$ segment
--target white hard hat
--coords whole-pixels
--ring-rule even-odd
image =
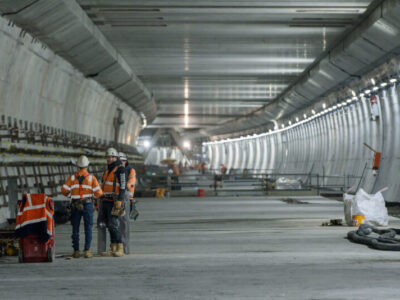
[[[122,161],[127,161],[127,157],[125,153],[121,152],[119,152],[119,159]]]
[[[85,156],[83,155],[79,157],[76,163],[77,166],[81,168],[83,168],[88,167],[89,163],[89,159]]]
[[[108,148],[106,152],[106,157],[110,156],[117,157],[118,157],[118,151],[116,149],[112,148]]]

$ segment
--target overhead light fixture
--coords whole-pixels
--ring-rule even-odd
[[[337,107],[342,107],[343,105],[344,104],[341,103],[337,104]]]
[[[307,115],[305,114],[303,114],[305,120],[307,117]]]
[[[379,90],[379,89],[376,85],[375,88],[374,86],[372,90],[375,91]]]
[[[356,94],[354,90],[351,90],[351,92],[353,96],[353,97],[357,95]]]
[[[146,140],[143,142],[143,144],[145,148],[149,148],[151,144],[150,145],[150,141]]]
[[[331,108],[333,109],[337,109],[337,105],[335,105]]]
[[[360,93],[359,96],[360,97],[364,97],[365,96],[364,93]]]
[[[326,107],[326,103],[323,103],[322,106],[323,109],[327,108]]]
[[[184,141],[183,143],[183,147],[187,149],[190,149],[190,142],[188,141]]]
[[[379,85],[382,87],[388,86],[387,85],[387,83],[385,82],[383,82]]]
[[[289,125],[292,125],[292,123],[289,119],[289,123],[288,121]]]
[[[369,89],[365,90],[366,95],[367,94],[370,94],[372,92],[370,91],[372,90]]]
[[[397,82],[397,79],[396,78],[392,78],[389,80],[392,84],[393,83]]]
[[[311,110],[311,111],[314,116],[316,112],[314,111],[316,110]]]
[[[350,98],[346,100],[347,103],[351,103],[352,100]]]
[[[352,100],[355,101],[359,98],[356,97],[353,97]]]
[[[296,122],[299,122],[299,118],[297,116],[296,118]]]
[[[371,82],[374,86],[376,84],[375,80],[373,79],[375,78],[371,78]]]
[[[281,125],[282,129],[285,128],[285,125],[283,124]]]

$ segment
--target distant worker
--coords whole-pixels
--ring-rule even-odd
[[[201,168],[202,170],[201,164],[198,164],[197,163],[196,168],[198,171],[198,173],[201,173]]]
[[[201,165],[201,169],[203,176],[206,172],[206,163],[204,162],[203,161]]]
[[[125,210],[124,206],[126,189],[126,179],[125,170],[118,156],[117,150],[113,148],[109,148],[106,152],[106,158],[108,167],[103,176],[102,181],[102,189],[104,193],[100,203],[98,222],[100,228],[104,223],[109,231],[111,243],[111,251],[100,253],[104,256],[111,256],[120,257],[124,255],[124,249],[122,241],[119,218],[125,215]],[[98,245],[99,249],[104,248],[100,244],[105,242],[99,240]]]
[[[180,164],[178,165],[180,174],[183,174],[184,172],[184,167],[182,161],[178,163]]]
[[[226,165],[222,163],[221,166],[221,175],[224,176],[226,174],[227,170],[227,169]]]
[[[134,195],[136,180],[136,171],[129,164],[126,154],[120,152],[119,157],[125,169],[127,188],[129,196],[129,200],[124,203],[126,208],[130,207],[130,214],[126,213],[124,217],[120,217],[121,232],[122,238],[122,242],[124,246],[124,253],[129,255],[129,220],[131,215],[135,221],[139,214],[135,207]]]
[[[180,172],[178,167],[174,162],[171,167],[171,168],[173,172],[172,180],[175,186],[174,185],[173,189],[178,189],[179,179]]]
[[[79,230],[81,219],[83,216],[84,223],[85,235],[84,258],[90,258],[94,255],[90,252],[90,248],[92,239],[93,213],[93,202],[94,198],[99,198],[103,193],[95,176],[88,172],[89,161],[86,156],[80,156],[78,159],[76,164],[79,169],[78,172],[68,178],[62,187],[61,192],[63,195],[71,198],[71,223],[73,228],[72,231],[72,244],[74,251],[72,256],[75,258],[80,258],[79,243]]]

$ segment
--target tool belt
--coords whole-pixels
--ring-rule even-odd
[[[71,205],[71,209],[74,210],[83,211],[84,209],[84,205],[90,203],[94,204],[93,203],[93,199],[91,198],[88,198],[84,199],[78,199],[72,200]]]
[[[100,200],[102,201],[113,202],[117,199],[117,195],[115,194],[108,194],[110,195],[105,195],[101,196]]]

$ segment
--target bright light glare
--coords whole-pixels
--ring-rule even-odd
[[[326,107],[326,103],[323,103],[322,106],[323,109],[327,108]]]
[[[393,83],[397,82],[397,79],[396,78],[392,78],[391,77],[390,82]]]
[[[146,140],[143,142],[143,144],[145,148],[149,148],[150,146],[150,141]]]
[[[187,99],[189,98],[189,85],[188,80],[185,80],[184,91],[184,98]]]
[[[188,127],[189,123],[189,103],[187,102],[185,102],[184,107],[184,121],[185,127]]]
[[[184,148],[189,149],[190,149],[190,142],[188,141],[184,141],[183,144]]]
[[[316,110],[311,110],[311,111],[314,116],[316,112],[314,111]]]
[[[376,82],[375,82],[374,78],[371,78],[371,82],[374,86]]]

